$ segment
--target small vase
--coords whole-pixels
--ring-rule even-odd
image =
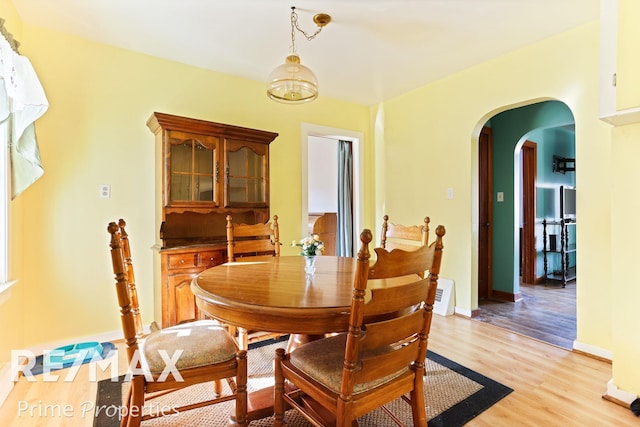
[[[308,275],[314,275],[316,268],[315,266],[316,256],[306,256],[305,254],[305,273]]]

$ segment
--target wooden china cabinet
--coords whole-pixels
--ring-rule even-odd
[[[276,133],[155,112],[146,124],[155,136],[156,204],[155,219],[158,232],[154,255],[154,288],[155,320],[165,327],[203,317],[196,307],[190,284],[193,277],[205,269],[226,262],[226,215],[233,215],[234,221],[250,224],[265,222],[269,219],[269,144],[277,137]]]

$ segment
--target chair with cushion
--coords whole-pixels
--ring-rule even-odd
[[[280,256],[280,250],[278,216],[274,214],[272,222],[253,224],[240,224],[234,223],[231,215],[227,215],[226,219],[227,221],[226,229],[227,233],[227,256],[228,262],[242,261],[242,257],[253,256]],[[282,334],[259,331],[247,331],[246,329],[237,327],[238,341],[242,349],[248,349],[248,343],[278,337]]]
[[[112,221],[107,227],[111,237],[110,243],[112,263],[128,361],[132,370],[130,374],[130,387],[126,400],[126,410],[120,426],[137,427],[142,421],[164,415],[160,410],[146,415],[142,413],[145,402],[158,395],[200,383],[211,382],[215,398],[173,409],[166,414],[173,415],[178,412],[235,399],[235,411],[232,422],[238,426],[246,426],[247,396],[247,366],[246,351],[238,349],[236,342],[222,326],[213,321],[201,321],[183,324],[152,332],[143,339],[138,339],[135,316],[132,306],[132,300],[137,300],[137,292],[135,287],[130,286],[129,273],[133,271],[127,268],[123,246],[121,226]],[[226,379],[232,392],[223,395],[222,380]]]
[[[397,248],[407,250],[414,250],[419,246],[423,246],[427,244],[429,235],[429,225],[430,219],[428,216],[424,218],[424,224],[420,225],[408,226],[390,223],[388,215],[384,215],[381,236],[381,247],[390,250]]]
[[[350,426],[359,417],[380,407],[395,420],[394,415],[383,405],[401,396],[410,403],[414,426],[427,426],[424,399],[424,385],[425,359],[443,247],[442,241],[445,231],[444,226],[437,226],[435,242],[412,251],[375,249],[377,260],[371,266],[369,247],[372,237],[371,232],[365,229],[360,237],[362,243],[357,260],[348,332],[304,344],[288,353],[283,349],[276,350],[275,365],[274,426],[284,426],[284,409],[289,406],[299,412],[314,425]],[[420,277],[419,273],[428,270],[430,274],[425,278]]]

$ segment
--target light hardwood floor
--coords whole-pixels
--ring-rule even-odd
[[[432,327],[429,349],[515,389],[512,393],[471,421],[467,426],[595,426],[638,427],[640,421],[629,409],[604,400],[602,396],[611,377],[611,364],[538,341],[491,325],[455,316],[442,317],[435,315]],[[95,399],[96,384],[88,378],[89,368],[84,365],[73,383],[57,382],[44,383],[40,375],[37,383],[27,383],[24,378],[18,383],[0,410],[0,426],[91,426],[93,413],[90,409]],[[70,416],[43,413],[47,407],[56,407],[68,405]],[[32,405],[32,411],[19,412],[19,406]],[[120,356],[123,368],[125,356],[121,350]],[[83,408],[90,410],[83,415]],[[60,375],[65,375],[67,371],[60,371]]]

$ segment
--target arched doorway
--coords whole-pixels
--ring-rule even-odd
[[[559,189],[561,185],[575,184],[575,174],[554,170],[554,157],[575,158],[575,136],[573,115],[567,105],[558,101],[544,101],[521,107],[506,110],[492,116],[484,125],[490,129],[490,168],[486,169],[482,151],[483,141],[479,145],[479,187],[491,182],[491,189],[479,188],[479,213],[483,212],[483,202],[490,211],[488,244],[480,239],[487,238],[479,231],[478,252],[478,308],[475,319],[497,323],[495,319],[486,318],[491,312],[489,305],[496,301],[507,302],[498,312],[503,318],[502,326],[509,325],[509,317],[517,317],[519,309],[534,308],[537,301],[549,295],[530,296],[546,285],[551,289],[563,287],[544,281],[543,220],[558,219]],[[549,325],[535,324],[534,316],[528,315],[525,319],[529,324],[516,331],[571,349],[575,335],[575,288],[573,288],[573,318],[565,336],[558,339],[542,332]],[[488,275],[490,286],[489,292],[483,292],[481,278]],[[550,315],[548,320],[561,319],[566,325],[567,317],[562,313],[556,316]],[[483,218],[478,217],[479,227],[483,226]],[[510,329],[518,329],[517,322]],[[488,255],[484,252],[488,246],[490,251]],[[547,310],[546,305],[539,310]]]

